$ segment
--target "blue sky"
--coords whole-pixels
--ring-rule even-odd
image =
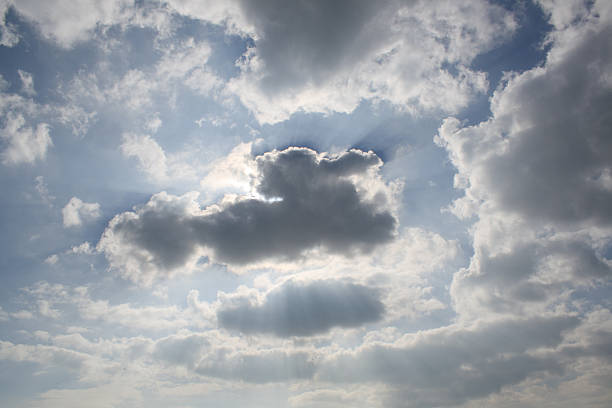
[[[609,406],[611,380],[612,164],[612,6],[604,0],[472,1],[366,0],[318,1],[66,1],[0,0],[0,185],[5,193],[0,196],[0,390],[6,407],[83,407],[216,407],[540,407]]]

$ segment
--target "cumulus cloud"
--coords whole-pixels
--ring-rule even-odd
[[[487,84],[484,74],[470,70],[469,65],[474,57],[511,33],[515,25],[511,15],[502,8],[483,1],[460,5],[455,2],[394,1],[374,2],[365,1],[293,3],[291,7],[284,7],[281,1],[271,0],[256,4],[246,1],[240,2],[242,17],[253,25],[255,45],[242,56],[240,76],[229,82],[228,89],[238,95],[243,104],[250,109],[261,123],[273,123],[284,120],[296,111],[317,112],[352,112],[362,99],[387,101],[403,110],[412,111],[439,109],[452,112],[464,106],[474,94],[485,91]]]
[[[121,271],[122,275],[136,281],[146,276],[145,282],[149,282],[158,274],[169,274],[194,268],[198,259],[206,252],[216,261],[238,266],[268,259],[296,259],[309,250],[322,249],[331,253],[347,254],[371,251],[375,246],[391,241],[395,235],[396,219],[393,213],[391,191],[387,185],[378,183],[369,186],[363,181],[376,179],[378,170],[382,163],[374,153],[354,150],[333,156],[324,155],[305,148],[289,148],[282,151],[269,152],[256,158],[257,174],[253,195],[228,197],[218,204],[202,210],[196,201],[197,193],[189,193],[179,197],[164,192],[154,195],[146,205],[113,218],[98,243],[98,250],[104,252],[113,267]]]
[[[5,7],[12,6],[17,12],[31,21],[35,22],[43,35],[65,47],[70,47],[76,43],[89,39],[95,30],[98,24],[110,24],[115,18],[119,17],[121,9],[130,3],[124,0],[115,0],[102,3],[94,1],[83,1],[76,4],[72,2],[63,0],[56,0],[40,3],[34,0],[7,1]],[[10,41],[12,46],[17,41]]]
[[[609,135],[612,122],[609,106],[612,100],[612,46],[609,40],[612,29],[612,9],[607,2],[594,2],[590,9],[585,7],[576,13],[577,2],[564,2],[556,8],[547,0],[545,6],[556,29],[549,35],[552,45],[544,66],[531,69],[521,74],[508,74],[491,101],[492,118],[475,126],[462,126],[458,119],[448,118],[441,127],[435,141],[447,149],[456,169],[455,186],[464,190],[465,195],[450,206],[450,211],[462,218],[478,216],[474,232],[474,256],[469,266],[456,274],[451,289],[457,310],[464,316],[481,316],[484,310],[501,314],[538,313],[553,305],[569,301],[571,292],[578,287],[588,288],[597,282],[608,282],[612,272],[612,263],[606,253],[612,234],[612,178],[612,147]]]
[[[439,141],[447,147],[462,179],[467,180],[466,199],[454,204],[458,215],[470,215],[464,205],[466,201],[485,199],[503,210],[519,214],[535,222],[539,219],[559,223],[587,222],[609,224],[612,220],[612,214],[609,204],[612,200],[612,186],[610,182],[611,142],[608,136],[611,123],[609,104],[612,97],[612,84],[609,73],[612,69],[612,46],[609,40],[611,29],[609,17],[604,14],[597,18],[592,16],[586,20],[588,28],[572,28],[554,35],[556,42],[548,57],[545,67],[532,69],[520,75],[510,75],[504,88],[495,93],[491,106],[493,117],[478,126],[462,128],[456,119],[447,119],[440,131]],[[593,14],[600,8],[598,2]]]
[[[236,306],[222,306],[217,312],[217,318],[220,326],[232,330],[237,330],[245,334],[268,333],[281,337],[298,336],[308,336],[326,332],[335,327],[355,327],[381,319],[384,312],[384,306],[380,300],[377,290],[353,283],[330,280],[323,280],[304,283],[290,281],[268,293],[261,304],[250,304],[249,299],[232,298],[231,303]]]
[[[93,220],[101,216],[99,203],[86,203],[76,197],[72,197],[62,210],[63,221],[63,225],[65,228],[79,226],[85,221]]]
[[[45,123],[39,123],[35,129],[26,126],[26,120],[22,114],[15,114],[9,111],[4,126],[0,131],[0,138],[4,139],[7,145],[0,155],[3,164],[8,165],[16,165],[22,163],[33,163],[37,160],[41,160],[45,159],[48,148],[53,145],[52,140],[49,134],[49,126]]]

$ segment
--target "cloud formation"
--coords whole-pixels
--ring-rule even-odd
[[[579,1],[552,7],[550,2],[543,3],[557,29],[550,34],[553,44],[544,65],[519,74],[508,74],[503,84],[495,93],[491,102],[492,118],[477,125],[463,127],[457,119],[449,118],[441,126],[436,141],[447,150],[458,171],[454,184],[466,193],[449,207],[460,218],[478,216],[474,231],[474,255],[469,266],[455,276],[451,290],[457,309],[464,316],[481,316],[484,310],[497,314],[539,313],[566,300],[577,287],[587,288],[612,276],[612,263],[606,253],[612,234],[612,147],[609,130],[612,126],[612,115],[609,108],[612,102],[612,44],[609,40],[612,32],[612,7],[606,2],[596,2],[589,8]]]
[[[3,165],[16,165],[22,163],[26,163],[30,164],[45,158],[49,147],[53,146],[52,140],[49,134],[49,126],[45,123],[39,123],[34,130],[26,125],[26,121],[23,115],[9,112],[6,118],[4,126],[0,131],[0,138],[5,140],[7,146],[0,154]]]
[[[100,217],[100,204],[96,203],[86,203],[76,197],[72,197],[62,210],[63,224],[65,228],[78,226],[82,225],[83,221],[85,220],[89,221]]]
[[[306,148],[288,148],[282,151],[269,152],[256,158],[257,170],[253,195],[228,197],[217,205],[202,209],[196,201],[198,193],[189,193],[179,197],[163,193],[155,194],[148,203],[132,212],[121,213],[113,218],[98,243],[98,250],[104,252],[113,267],[132,280],[150,282],[155,275],[172,273],[193,268],[198,258],[206,253],[216,261],[239,266],[272,258],[284,260],[300,258],[307,250],[322,249],[330,253],[349,254],[357,252],[369,252],[376,246],[393,240],[397,223],[392,208],[392,193],[387,185],[376,182],[377,172],[382,163],[374,153],[354,150],[337,155],[325,155]],[[367,187],[366,180],[375,181]]]
[[[231,298],[232,306],[222,306],[217,312],[217,318],[220,326],[232,330],[237,330],[246,334],[269,333],[280,337],[307,336],[324,333],[335,327],[355,327],[381,319],[384,312],[384,306],[380,300],[378,291],[369,287],[347,282],[328,280],[322,280],[305,283],[290,281],[268,293],[261,304],[251,304],[247,298]]]
[[[241,62],[241,75],[229,82],[228,89],[236,94],[244,105],[250,109],[261,123],[275,123],[286,119],[295,112],[352,112],[362,100],[386,101],[404,111],[441,110],[453,112],[461,108],[476,94],[487,90],[487,81],[483,74],[469,69],[474,57],[510,35],[516,26],[512,16],[502,8],[482,0],[461,5],[451,1],[434,2],[416,1],[336,1],[332,3],[325,1],[295,2],[289,7],[279,0],[268,0],[254,4],[246,0],[239,3],[243,21],[249,22],[253,30],[254,46],[245,53]]]
[[[572,317],[543,317],[524,320],[504,320],[472,327],[448,327],[417,334],[411,334],[393,343],[378,342],[364,345],[354,352],[348,351],[339,352],[320,365],[318,379],[344,383],[378,381],[388,384],[391,388],[389,406],[405,406],[405,401],[411,401],[411,407],[450,406],[500,391],[502,387],[520,382],[537,372],[563,373],[563,364],[555,356],[547,353],[533,353],[540,348],[553,349],[561,344],[564,332],[574,328],[579,324],[579,319]]]

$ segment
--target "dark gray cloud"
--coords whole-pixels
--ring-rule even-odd
[[[405,346],[378,344],[367,346],[354,353],[344,352],[322,364],[317,377],[324,380],[343,382],[383,382],[392,386],[392,406],[406,406],[406,401],[411,401],[410,406],[439,406],[460,404],[470,399],[482,397],[499,391],[502,387],[517,383],[538,372],[563,373],[563,365],[554,355],[532,353],[539,348],[554,348],[562,342],[564,331],[575,328],[580,323],[577,317],[552,317],[521,320],[503,320],[469,329],[461,328],[447,328],[415,336],[414,341]]]
[[[266,64],[266,74],[262,81],[262,88],[271,93],[281,90],[286,87],[304,84],[310,82],[319,83],[326,80],[337,70],[357,62],[370,52],[372,47],[384,41],[387,33],[384,25],[368,24],[378,15],[389,9],[395,11],[399,3],[395,1],[374,2],[366,0],[353,1],[349,0],[331,1],[320,0],[304,2],[288,2],[281,0],[265,0],[259,2],[241,1],[241,6],[246,17],[255,27],[261,37],[257,42],[257,54]]]
[[[347,253],[354,249],[368,251],[378,244],[391,241],[397,221],[389,211],[378,209],[376,203],[366,201],[359,195],[354,181],[346,177],[363,174],[369,169],[380,165],[381,161],[375,154],[353,150],[335,158],[321,158],[314,151],[304,148],[289,148],[283,151],[265,154],[257,159],[261,181],[256,190],[265,198],[279,201],[266,201],[259,199],[248,199],[226,206],[219,212],[194,220],[194,226],[201,243],[214,249],[216,258],[222,261],[237,264],[243,264],[269,257],[292,258],[299,256],[302,251],[319,246],[336,253]]]
[[[135,211],[117,215],[109,224],[98,245],[98,249],[104,252],[112,265],[130,279],[140,281],[140,276],[147,273],[150,277],[161,273],[192,266],[203,247],[212,250],[215,261],[236,265],[242,265],[271,258],[282,259],[294,259],[307,250],[321,248],[331,253],[350,254],[356,251],[368,252],[376,246],[390,241],[394,236],[397,222],[390,210],[386,192],[374,193],[372,199],[367,199],[358,189],[358,181],[371,177],[382,163],[374,153],[354,150],[335,156],[324,156],[305,148],[289,148],[282,151],[269,152],[257,158],[258,180],[256,187],[259,198],[242,198],[202,212],[193,193],[178,197],[162,193],[153,196],[147,204]]]
[[[269,293],[262,305],[243,304],[236,307],[222,308],[216,313],[220,327],[249,334],[256,333],[269,333],[280,337],[299,336],[308,336],[323,333],[334,327],[356,327],[369,322],[374,322],[383,317],[384,306],[379,299],[379,294],[377,290],[362,285],[332,280],[321,280],[305,284],[290,281]]]
[[[346,0],[330,1],[320,0],[298,1],[267,0],[256,2],[240,0],[240,14],[254,32],[253,47],[249,48],[240,61],[241,75],[231,80],[228,87],[254,115],[260,123],[275,123],[286,119],[296,112],[352,112],[363,99],[384,100],[403,108],[455,110],[465,105],[474,93],[485,91],[486,83],[484,76],[469,69],[469,63],[475,56],[512,32],[514,27],[513,19],[505,9],[483,0],[474,1],[459,6],[452,2],[430,2],[415,0]]]

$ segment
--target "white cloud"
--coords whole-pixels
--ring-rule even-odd
[[[35,179],[35,188],[39,195],[42,201],[49,206],[53,208],[53,201],[57,198],[49,193],[48,187],[45,181],[43,176],[37,176]]]
[[[72,103],[57,107],[60,123],[70,126],[73,134],[74,135],[81,138],[87,134],[92,123],[96,120],[97,112],[88,112],[82,107]]]
[[[0,131],[0,137],[6,141],[7,146],[0,154],[3,164],[8,165],[15,165],[23,163],[31,164],[38,160],[44,160],[46,156],[48,148],[53,146],[52,140],[49,134],[49,125],[45,123],[39,123],[35,129],[26,126],[26,122],[23,114],[16,114],[9,112],[4,126]]]
[[[153,133],[156,133],[162,125],[163,123],[159,116],[156,115],[150,119],[146,124],[146,128]]]
[[[54,265],[58,262],[59,258],[57,254],[52,254],[44,260],[44,264],[45,263],[49,265]]]
[[[11,317],[18,319],[32,319],[35,317],[34,316],[31,311],[25,310],[19,310],[19,311],[12,313],[11,312]]]
[[[34,83],[33,78],[31,73],[26,72],[22,70],[18,70],[18,74],[22,83],[22,92],[29,96],[33,96],[37,93],[36,92],[34,88]]]
[[[156,75],[164,81],[180,79],[182,84],[207,96],[212,90],[220,88],[222,81],[208,68],[207,63],[212,51],[211,47],[207,42],[203,41],[196,42],[192,37],[178,45],[163,49],[164,55],[157,64],[157,71]]]
[[[73,246],[69,251],[69,253],[78,254],[93,254],[95,250],[95,248],[91,246],[91,244],[87,241],[77,246]]]
[[[228,155],[211,163],[209,172],[200,182],[201,186],[207,190],[231,190],[246,193],[252,188],[254,178],[257,172],[257,165],[252,154],[252,142],[241,143],[232,149]]]
[[[41,299],[39,300],[38,301],[38,311],[42,316],[57,319],[61,316],[61,313],[56,309],[52,308],[50,304],[47,300]]]
[[[125,133],[122,138],[122,142],[120,149],[124,156],[129,157],[135,157],[138,161],[140,170],[144,172],[154,180],[164,181],[168,178],[167,171],[168,171],[166,154],[159,144],[150,136],[141,134]]]
[[[100,217],[100,204],[96,203],[86,203],[76,197],[72,197],[63,209],[62,208],[63,224],[64,228],[74,227],[82,225],[84,221],[90,221]]]
[[[36,311],[42,316],[57,319],[64,315],[69,315],[75,313],[88,324],[92,322],[105,323],[132,331],[158,331],[175,330],[190,327],[209,327],[214,316],[207,304],[200,302],[197,291],[190,292],[187,301],[187,306],[183,308],[173,305],[135,305],[128,303],[120,303],[114,304],[104,299],[97,299],[92,297],[88,287],[81,286],[71,287],[59,284],[51,284],[43,281],[22,290],[29,296],[32,303],[36,305]],[[32,318],[31,312],[24,310],[22,318]],[[15,313],[11,316],[17,317]]]
[[[106,1],[102,3],[93,0],[81,1],[77,3],[64,0],[53,0],[42,3],[35,0],[10,1],[7,5],[13,6],[19,14],[36,23],[44,36],[55,41],[65,47],[70,47],[76,43],[88,40],[94,32],[98,24],[111,24],[120,14],[123,7],[127,6],[129,2],[121,0]]]

